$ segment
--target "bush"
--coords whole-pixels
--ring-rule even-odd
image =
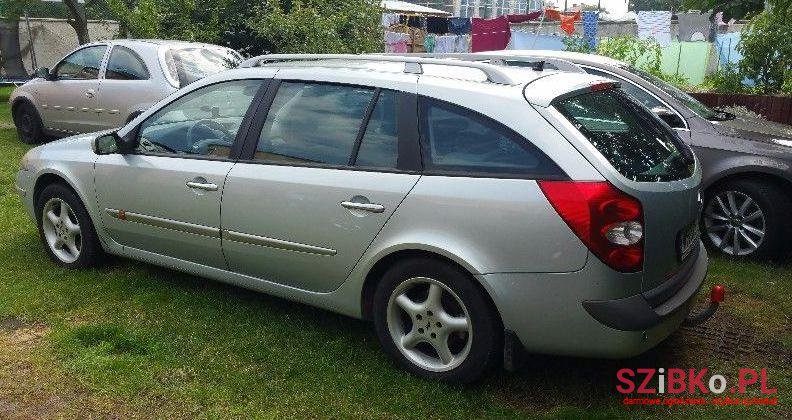
[[[581,36],[565,36],[562,40],[566,51],[585,53],[591,53],[593,52],[585,38]]]
[[[748,90],[743,84],[744,77],[735,63],[727,63],[714,73],[707,75],[699,88],[699,90],[721,93],[741,93]]]
[[[623,61],[634,67],[640,68],[656,75],[661,74],[660,68],[661,58],[661,48],[659,44],[652,40],[643,40],[631,35],[621,35],[601,40],[597,48],[597,53],[601,55],[613,58],[617,60]]]
[[[737,48],[743,57],[739,64],[740,74],[755,81],[757,89],[764,94],[792,93],[792,69],[792,41],[792,10],[775,7],[769,11],[765,11],[753,18],[745,31]]]

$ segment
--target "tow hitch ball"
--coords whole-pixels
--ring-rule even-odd
[[[712,287],[710,295],[710,303],[708,307],[700,313],[690,316],[683,321],[683,326],[695,326],[702,323],[714,315],[718,308],[720,303],[724,300],[725,294],[725,287],[722,285],[716,285]]]

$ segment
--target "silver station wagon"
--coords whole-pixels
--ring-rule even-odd
[[[642,353],[667,337],[686,319],[707,271],[707,255],[698,238],[700,168],[692,152],[667,125],[603,77],[459,60],[369,55],[275,55],[253,58],[235,69],[199,80],[164,99],[118,131],[71,137],[32,149],[24,156],[15,184],[53,262],[74,269],[95,265],[108,253],[165,266],[372,321],[384,349],[401,367],[419,376],[454,382],[470,382],[502,363],[512,364],[514,351],[596,357],[626,357]]]

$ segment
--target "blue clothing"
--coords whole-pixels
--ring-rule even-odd
[[[448,24],[448,28],[449,32],[458,35],[462,35],[467,34],[471,32],[471,22],[470,18],[454,17],[449,20]]]
[[[584,11],[582,17],[583,23],[584,37],[591,51],[595,51],[597,43],[598,16],[598,12],[590,11]]]

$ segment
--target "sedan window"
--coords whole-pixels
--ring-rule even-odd
[[[129,48],[121,46],[114,46],[109,59],[105,75],[105,79],[126,80],[145,80],[149,78],[149,73],[146,66],[137,54]]]
[[[239,80],[219,83],[203,87],[189,93],[162,108],[143,122],[139,128],[139,144],[136,151],[145,154],[200,155],[227,158],[242,121],[262,82],[261,80]]]
[[[101,62],[107,48],[105,45],[100,45],[83,48],[77,51],[64,58],[57,66],[54,72],[59,80],[85,80],[98,79]]]

